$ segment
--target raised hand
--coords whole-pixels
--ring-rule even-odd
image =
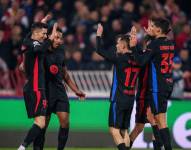
[[[133,47],[137,45],[137,36],[136,38],[137,34],[137,31],[135,27],[133,26],[131,29],[130,34],[129,32],[130,38],[130,44],[129,42],[130,47]]]
[[[58,24],[56,23],[54,23],[53,29],[51,35],[50,34],[49,38],[52,42],[55,37],[57,32],[57,30]]]
[[[45,23],[46,24],[48,20],[52,19],[51,18],[51,16],[52,15],[48,14],[41,20],[41,23]]]
[[[103,32],[103,27],[99,22],[97,29],[97,34],[95,35],[99,36],[102,36]]]

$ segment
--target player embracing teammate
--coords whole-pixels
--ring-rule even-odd
[[[146,29],[147,33],[152,34],[153,38],[147,46],[141,55],[137,47],[136,48],[137,43],[136,36],[136,29],[134,28],[131,34],[130,46],[133,52],[134,58],[140,65],[144,65],[148,64],[149,68],[148,73],[148,89],[146,94],[148,99],[149,99],[150,103],[151,110],[154,115],[154,118],[156,122],[157,126],[159,130],[159,135],[163,145],[164,145],[165,150],[172,150],[170,133],[167,125],[166,116],[168,100],[172,92],[173,87],[172,74],[172,63],[174,55],[174,43],[167,39],[167,35],[170,30],[170,24],[168,20],[164,18],[155,18],[151,19],[149,24],[148,29]]]

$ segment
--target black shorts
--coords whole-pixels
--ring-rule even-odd
[[[58,99],[50,102],[49,103],[47,113],[47,115],[50,115],[52,113],[61,112],[65,112],[69,113],[70,111],[70,106],[69,101],[67,101]]]
[[[147,109],[149,106],[149,102],[148,97],[142,98],[139,97],[139,99],[137,96],[136,101],[136,112],[135,119],[135,123],[144,123],[142,124],[148,123],[147,116]]]
[[[46,116],[47,106],[47,102],[45,94],[45,91],[43,90],[36,91],[30,90],[25,90],[23,91],[25,104],[27,112],[28,118],[33,118],[39,116]]]
[[[167,111],[168,99],[170,98],[171,94],[171,92],[161,93],[154,92],[149,95],[149,96],[151,100],[150,103],[152,113],[155,115],[162,113],[166,113]]]
[[[123,105],[122,107],[121,104],[117,104],[116,102],[111,102],[110,106],[109,117],[109,127],[112,127],[120,129],[128,129],[130,125],[130,121],[133,108],[133,105],[131,106],[126,107],[126,109]]]

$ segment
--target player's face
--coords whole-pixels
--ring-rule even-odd
[[[150,36],[154,36],[153,29],[154,31],[153,27],[153,24],[151,20],[149,20],[148,23],[148,33]]]
[[[127,47],[126,43],[124,42],[126,41],[122,41],[120,37],[119,39],[118,37],[116,45],[117,51],[117,53],[124,53],[126,51]]]
[[[159,35],[160,33],[161,35],[161,29],[154,24],[154,22],[150,21],[149,22],[151,23],[148,24],[152,34],[154,35],[152,36],[156,36],[155,37]]]
[[[63,40],[62,33],[61,32],[57,32],[53,41],[53,47],[56,48],[63,44]]]
[[[35,36],[36,34],[37,39],[39,42],[43,42],[47,37],[47,29],[45,28],[41,28],[43,29],[37,29],[35,32]]]

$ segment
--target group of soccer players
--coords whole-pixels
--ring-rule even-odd
[[[20,69],[25,73],[27,80],[23,90],[24,98],[28,116],[30,118],[34,118],[34,123],[25,138],[23,142],[17,150],[25,150],[33,141],[33,150],[43,150],[45,138],[45,133],[52,113],[56,113],[60,122],[60,126],[58,136],[58,143],[57,150],[63,150],[65,146],[68,137],[69,127],[69,103],[64,84],[62,82],[63,80],[80,99],[85,99],[85,94],[81,91],[80,91],[76,85],[71,79],[68,73],[65,65],[63,43],[63,34],[61,30],[57,27],[57,23],[54,24],[53,28],[48,29],[47,22],[49,17],[47,15],[41,22],[35,23],[32,26],[31,31],[24,40],[21,48],[22,52],[23,61],[20,65]]]
[[[172,76],[172,63],[174,55],[174,43],[168,39],[167,35],[170,30],[170,24],[168,20],[164,18],[151,18],[148,23],[148,29],[145,28],[146,35],[145,37],[144,48],[139,46],[138,45],[136,36],[137,36],[136,28],[133,26],[129,34],[123,35],[119,35],[116,39],[116,49],[104,50],[102,40],[103,28],[102,24],[98,24],[97,35],[97,53],[104,57],[114,65],[113,74],[113,80],[110,98],[109,125],[111,134],[119,150],[130,150],[138,134],[143,130],[145,123],[149,122],[151,124],[153,131],[153,146],[155,150],[161,150],[163,146],[167,150],[172,150],[170,134],[168,127],[167,128],[166,116],[168,100],[171,94],[173,85]],[[129,135],[128,130],[130,123],[130,117],[133,109],[134,99],[136,99],[136,125]]]
[[[113,63],[114,67],[113,72],[113,82],[110,96],[109,125],[110,132],[119,150],[130,150],[138,134],[143,130],[145,123],[149,122],[153,130],[153,146],[155,150],[160,150],[164,146],[165,150],[172,150],[170,134],[166,121],[167,101],[172,91],[172,60],[174,56],[174,43],[168,39],[167,35],[170,29],[170,24],[167,19],[161,18],[149,20],[147,29],[145,29],[146,34],[145,38],[144,47],[138,46],[136,36],[137,32],[134,26],[128,34],[120,35],[116,37],[116,48],[109,50],[104,50],[102,41],[103,29],[102,25],[98,23],[97,34],[97,53],[109,61]],[[63,37],[62,31],[57,27],[57,23],[49,30],[47,25],[48,15],[41,22],[33,24],[30,32],[25,39],[21,48],[23,60],[19,68],[25,73],[27,80],[23,90],[25,103],[27,112],[29,118],[34,118],[34,123],[18,150],[25,150],[33,141],[33,150],[43,150],[45,138],[45,133],[52,113],[56,113],[60,123],[60,127],[58,135],[58,143],[57,150],[63,150],[67,141],[69,129],[69,103],[64,84],[62,82],[63,79],[65,82],[80,99],[84,99],[85,95],[76,85],[71,79],[67,71],[64,58]],[[133,130],[129,133],[128,131],[130,124],[131,115],[135,98],[136,100],[136,124]]]

